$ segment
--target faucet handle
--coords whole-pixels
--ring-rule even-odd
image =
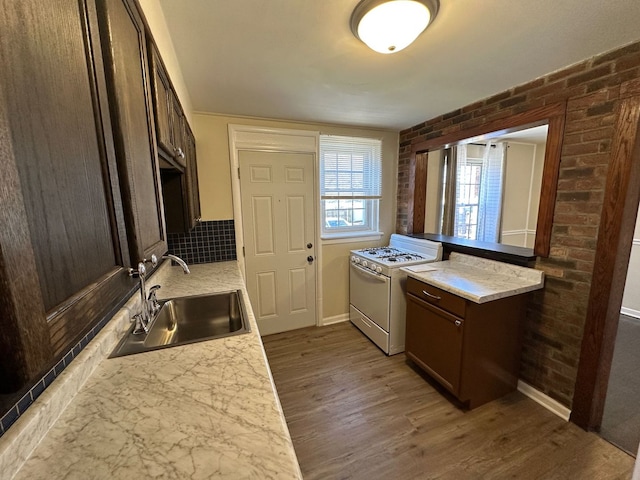
[[[149,293],[147,298],[150,305],[152,315],[153,314],[157,313],[160,309],[161,307],[157,299],[156,293],[159,288],[160,290],[161,286],[159,285],[155,285],[151,287],[150,286]]]
[[[132,317],[131,321],[136,323],[133,332],[131,332],[135,335],[137,335],[144,334],[148,332],[148,328],[145,324],[142,314],[137,314]]]

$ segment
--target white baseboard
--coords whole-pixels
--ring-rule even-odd
[[[518,382],[517,389],[522,393],[544,407],[564,420],[569,421],[571,410],[550,397],[524,382],[520,380]]]
[[[344,322],[349,320],[349,313],[344,313],[346,314],[342,314],[322,319],[321,326],[325,326],[338,323]]]
[[[635,310],[630,308],[622,307],[621,310],[621,314],[622,314],[635,318],[640,319],[640,312],[639,310]]]

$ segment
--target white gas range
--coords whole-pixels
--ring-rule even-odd
[[[442,260],[442,245],[437,242],[395,234],[392,234],[388,246],[351,251],[350,284],[350,320],[355,325],[388,355],[393,355],[404,351],[405,339],[405,325],[406,305],[404,284],[407,276],[400,268],[413,265],[438,261]]]

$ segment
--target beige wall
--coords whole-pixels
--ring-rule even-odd
[[[640,297],[637,292],[640,292],[640,212],[639,210],[638,218],[636,223],[633,242],[627,275],[622,305],[624,313],[640,317]]]
[[[192,124],[192,116],[193,110],[191,100],[185,84],[173,44],[169,34],[164,13],[160,5],[159,0],[138,0],[142,9],[157,46],[175,90],[190,124]]]
[[[539,200],[541,176],[544,159],[544,144],[541,148],[535,144],[508,142],[505,166],[505,186],[503,196],[503,205],[501,225],[501,243],[518,246],[533,248]],[[542,149],[542,155],[538,152]]]
[[[274,128],[318,131],[322,134],[328,134],[382,138],[383,186],[383,197],[380,207],[380,230],[385,233],[381,241],[369,242],[327,243],[322,244],[322,262],[323,314],[324,320],[348,314],[348,259],[350,250],[387,243],[390,235],[395,229],[397,174],[398,132],[339,126],[220,115],[195,113],[192,125],[196,137],[202,220],[225,220],[233,218],[233,209],[228,132],[228,124],[260,126]]]
[[[439,216],[441,210],[441,199],[442,195],[441,186],[442,180],[441,178],[443,165],[441,160],[442,150],[437,150],[428,152],[427,169],[426,196],[425,220],[424,231],[427,233],[441,233],[441,228]]]

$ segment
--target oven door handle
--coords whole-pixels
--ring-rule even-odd
[[[387,278],[386,276],[382,275],[359,266],[353,263],[352,262],[351,266],[356,269],[363,273],[372,277],[379,281],[384,282],[386,282]]]

